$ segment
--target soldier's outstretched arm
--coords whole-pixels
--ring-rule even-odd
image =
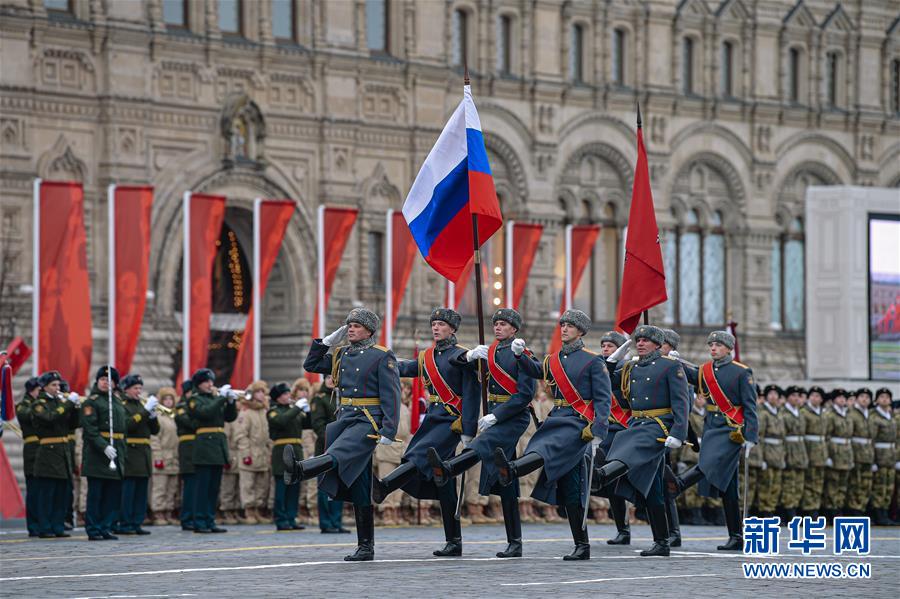
[[[415,378],[419,376],[418,367],[418,360],[412,359],[396,359],[397,369],[400,377],[405,378]]]
[[[191,418],[188,412],[187,402],[179,402],[176,407],[175,423],[183,427],[192,430],[197,428],[196,423]]]
[[[609,417],[611,409],[612,395],[610,378],[603,358],[599,356],[592,361],[590,368],[592,396],[594,411],[594,421],[591,428],[591,432],[595,438],[604,439],[608,433]]]
[[[542,362],[534,355],[529,352],[523,352],[521,355],[516,357],[519,369],[528,376],[535,379],[543,379],[543,373]]]
[[[401,408],[401,394],[400,377],[397,359],[392,351],[388,350],[381,358],[378,369],[379,396],[383,417],[379,432],[379,434],[392,440],[396,437]]]
[[[744,423],[743,434],[745,440],[754,443],[758,443],[758,419],[756,402],[757,398],[753,381],[752,369],[746,368],[740,375],[740,392],[741,404],[743,408]]]
[[[674,422],[669,435],[683,441],[687,438],[688,417],[690,406],[689,387],[682,366],[678,361],[666,369],[667,385],[669,391],[671,408],[673,412]]]
[[[332,354],[328,353],[330,347],[324,344],[321,339],[314,339],[309,352],[304,362],[303,367],[307,372],[312,372],[327,375],[332,373]]]

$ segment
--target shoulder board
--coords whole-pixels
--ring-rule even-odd
[[[268,417],[271,418],[275,418],[278,414],[277,410],[273,410],[275,409],[268,411]]]
[[[585,348],[583,348],[583,351],[589,355],[593,356],[597,356],[598,355],[597,353],[592,351]]]
[[[460,349],[465,351],[469,351],[470,348],[457,344],[456,347]]]
[[[382,345],[376,344],[372,346],[373,348],[378,349],[384,352],[388,352],[389,350],[388,348]]]
[[[733,360],[732,359],[732,363],[745,369],[747,369],[750,367],[740,362]]]
[[[678,361],[677,359],[668,355],[661,355],[660,357],[670,360],[674,361]]]

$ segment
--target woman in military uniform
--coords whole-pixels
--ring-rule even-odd
[[[116,532],[125,535],[148,535],[151,531],[144,530],[141,526],[147,511],[149,478],[152,474],[152,460],[150,442],[151,435],[158,434],[160,429],[155,408],[158,404],[157,397],[150,397],[144,405],[141,399],[143,381],[139,374],[128,374],[122,381],[120,385],[123,395],[123,405],[127,413],[126,429],[126,442],[128,449],[125,461],[125,476],[122,487],[122,501],[119,525]]]
[[[307,427],[310,405],[307,398],[302,397],[295,401],[291,397],[291,390],[287,383],[281,382],[273,386],[269,393],[272,405],[267,414],[269,436],[273,443],[271,457],[272,472],[275,484],[274,510],[274,519],[277,531],[298,530],[304,528],[296,521],[298,508],[300,484],[286,484],[284,479],[285,467],[283,456],[285,446],[291,446],[295,456],[302,460],[302,430]]]

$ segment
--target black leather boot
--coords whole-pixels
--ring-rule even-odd
[[[646,510],[650,524],[654,542],[650,549],[641,551],[640,555],[645,557],[652,556],[658,556],[667,557],[671,554],[668,542],[669,528],[667,518],[667,510],[664,502],[663,504],[647,505]]]
[[[366,506],[354,506],[354,510],[357,529],[358,543],[358,547],[354,553],[344,557],[344,561],[372,561],[374,558],[374,505],[368,505]]]
[[[575,545],[573,552],[563,557],[564,561],[577,561],[590,559],[590,546],[588,534],[586,527],[582,528],[582,524],[584,517],[584,509],[582,505],[578,504],[567,504],[565,507],[568,520]]]
[[[613,460],[596,470],[596,477],[601,488],[606,486],[628,473],[628,466],[619,460]]]
[[[285,484],[291,485],[301,481],[313,478],[328,471],[333,468],[333,460],[331,456],[327,454],[313,457],[303,461],[296,459],[292,445],[286,445],[283,454],[283,459],[285,470],[283,475]]]
[[[515,479],[538,469],[543,465],[543,459],[539,454],[532,452],[526,454],[520,458],[512,461],[508,461],[502,449],[503,448],[495,448],[494,460],[499,472],[499,483],[503,486],[508,486]]]
[[[743,547],[741,512],[740,504],[737,498],[730,498],[727,496],[723,498],[723,503],[726,525],[728,531],[729,537],[728,541],[723,545],[717,546],[717,550],[730,551],[741,551]]]
[[[417,469],[414,463],[405,461],[382,479],[373,476],[372,501],[377,504],[381,504],[388,495],[408,482],[417,475]]]
[[[704,476],[697,465],[693,466],[679,476],[673,474],[670,467],[666,464],[664,476],[668,492],[673,498],[678,496],[686,489],[698,483]]]
[[[450,494],[442,490],[440,501],[441,516],[445,535],[446,542],[443,548],[433,552],[433,555],[440,557],[453,556],[462,556],[461,526],[460,522],[455,516],[457,497],[455,486]]]
[[[522,540],[521,523],[518,498],[515,496],[501,498],[501,504],[508,545],[505,551],[496,552],[497,557],[501,558],[522,557]]]
[[[434,481],[437,486],[443,486],[449,482],[454,477],[469,469],[479,462],[479,456],[475,451],[468,449],[463,450],[461,453],[446,461],[442,461],[435,448],[432,447],[427,449],[427,457],[429,464],[432,468]]]
[[[610,545],[630,545],[630,525],[627,518],[627,510],[625,500],[620,497],[613,496],[609,499],[610,511],[616,524],[617,532],[616,537],[606,541]]]
[[[681,547],[682,543],[679,518],[678,512],[674,497],[666,495],[666,508],[668,528],[668,543],[669,547]]]

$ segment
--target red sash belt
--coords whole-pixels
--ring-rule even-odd
[[[433,388],[440,399],[446,404],[451,406],[460,413],[462,412],[462,401],[461,397],[455,394],[440,373],[434,358],[434,348],[430,347],[424,351],[423,363],[424,369]]]
[[[742,406],[735,406],[726,396],[716,380],[712,362],[707,362],[700,367],[700,386],[705,382],[711,397],[716,405],[723,414],[738,425],[742,425],[744,421],[743,410]]]
[[[517,381],[500,367],[497,363],[495,356],[499,342],[495,341],[489,348],[488,353],[488,367],[491,378],[510,395],[514,395],[518,392]]]
[[[559,352],[555,352],[548,357],[549,369],[562,396],[571,407],[590,422],[593,423],[594,419],[594,409],[593,402],[589,403],[582,399],[567,375],[562,365]]]

